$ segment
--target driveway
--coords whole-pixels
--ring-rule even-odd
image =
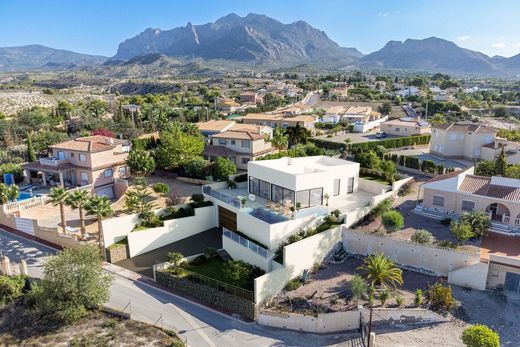
[[[171,252],[180,252],[186,257],[203,253],[206,247],[212,247],[218,249],[222,248],[222,234],[219,228],[213,228],[208,230],[154,250],[131,258],[120,261],[116,265],[123,267],[151,278],[153,277],[153,265],[165,261],[168,253]]]

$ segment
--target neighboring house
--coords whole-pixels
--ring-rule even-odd
[[[247,91],[240,94],[240,103],[248,103],[253,104],[262,103],[263,101],[261,97],[255,92],[249,91]]]
[[[265,125],[245,124],[240,123],[236,123],[228,130],[236,131],[240,131],[244,132],[247,131],[249,132],[261,134],[265,136],[269,139],[271,139],[273,135],[273,130],[274,129],[269,126]]]
[[[209,120],[211,121],[196,123],[196,125],[201,132],[205,137],[209,137],[211,135],[227,131],[236,124],[235,121],[229,120]]]
[[[431,131],[432,135],[430,143],[430,153],[443,157],[450,158],[460,158],[470,160],[477,160],[481,158],[482,146],[493,143],[495,140],[497,131],[491,128],[477,124],[464,124],[448,123],[450,124],[434,125]]]
[[[216,157],[226,157],[236,164],[238,170],[247,170],[248,162],[256,159],[266,154],[276,151],[269,141],[266,135],[256,132],[237,130],[231,130],[210,136],[210,143],[205,147],[204,154],[205,159],[213,161]]]
[[[346,100],[348,97],[348,86],[338,86],[340,87],[336,87],[329,90],[329,96],[336,96],[337,99],[342,100]]]
[[[384,122],[380,124],[380,131],[385,132],[390,135],[401,136],[419,135],[428,134],[431,132],[431,128],[430,123],[421,121],[419,117],[415,119],[406,117],[403,118],[391,120]]]
[[[458,216],[465,212],[478,211],[484,211],[494,223],[492,229],[509,232],[520,231],[520,180],[496,176],[490,177],[474,175],[474,167],[463,171],[453,172],[437,176],[422,185],[423,194],[422,209]]]
[[[341,117],[341,121],[350,123],[354,126],[352,131],[357,133],[361,133],[369,131],[379,126],[383,122],[389,118],[386,116],[382,118],[380,112],[374,112],[370,106],[350,106]]]
[[[115,179],[128,177],[129,171],[125,161],[131,148],[127,141],[101,136],[88,136],[49,146],[51,156],[35,162],[24,164],[24,168],[29,180],[40,179],[43,186],[61,186],[72,187],[93,184],[96,192],[101,195],[105,195],[112,198],[114,194],[113,186]]]
[[[397,91],[396,92],[397,95],[404,98],[405,97],[414,96],[418,94],[419,94],[419,90],[417,87],[411,86],[407,86]]]
[[[217,109],[222,112],[229,113],[235,112],[241,108],[240,104],[231,99],[225,98],[219,98],[221,99],[217,101]]]
[[[306,128],[310,130],[314,129],[315,118],[313,116],[307,115],[285,116],[281,114],[255,113],[257,114],[251,113],[253,114],[248,114],[242,117],[242,122],[245,124],[250,124],[265,125],[269,126],[273,128],[278,127],[284,128],[293,127],[299,124],[301,126]]]
[[[443,91],[439,93],[434,95],[433,98],[433,100],[438,101],[449,101],[453,100],[453,95],[449,94],[446,92]]]
[[[505,153],[507,163],[512,164],[520,164],[520,143],[509,141],[506,139],[499,138],[495,138],[494,142],[485,145],[481,147],[481,152],[480,159],[485,160],[496,160],[500,154],[503,148]]]
[[[325,115],[321,116],[319,120],[320,122],[327,123],[331,123],[335,124],[340,122],[341,120],[341,116],[344,114],[345,110],[343,106],[333,106],[326,109]]]

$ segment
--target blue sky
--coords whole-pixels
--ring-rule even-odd
[[[302,20],[325,32],[342,46],[355,47],[366,53],[379,49],[388,41],[435,36],[451,40],[463,47],[481,51],[489,55],[498,55],[510,56],[520,53],[520,1],[510,0],[479,1],[471,0],[398,0],[392,1],[386,0],[264,0],[260,1],[244,0],[85,0],[0,0],[0,47],[22,45],[35,43],[85,53],[111,56],[115,54],[118,44],[123,40],[134,36],[148,27],[166,29],[184,25],[190,20],[193,24],[203,24],[217,19],[232,12],[242,15],[252,12],[268,15],[285,23]]]

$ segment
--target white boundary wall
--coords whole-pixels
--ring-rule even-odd
[[[407,241],[395,239],[383,236],[371,235],[350,230],[345,228],[343,232],[343,244],[347,252],[356,254],[365,255],[377,253],[382,253],[393,260],[398,264],[426,270],[440,276],[448,276],[449,272],[458,269],[480,263],[480,254],[460,251],[432,246],[426,246]]]
[[[289,280],[302,274],[305,269],[310,269],[314,263],[322,262],[330,253],[334,248],[334,246],[341,243],[341,225],[284,247],[284,266],[255,279],[255,303],[259,304],[276,295],[285,285]]]
[[[367,322],[369,319],[369,309],[328,313],[321,313],[316,316],[291,313],[284,313],[265,310],[259,312],[257,322],[262,325],[271,327],[316,333],[332,333],[360,329],[361,315]],[[373,320],[373,325],[382,324],[391,324],[395,323],[418,324],[446,322],[446,318],[432,311],[418,308],[408,309],[381,308],[379,309],[374,309]]]
[[[222,248],[235,260],[242,260],[250,264],[258,266],[266,272],[270,270],[269,267],[270,259],[263,257],[255,252],[244,246],[234,241],[223,235],[222,236]]]
[[[116,242],[128,237],[128,246],[131,257],[144,253],[199,233],[217,226],[217,218],[215,206],[207,206],[194,209],[194,216],[175,219],[164,221],[164,227],[154,228],[133,232],[132,231],[135,226],[139,221],[137,214],[127,215],[120,217],[113,218],[102,221],[103,225],[103,235],[105,248]]]

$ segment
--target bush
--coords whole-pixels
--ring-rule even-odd
[[[361,276],[357,275],[355,275],[348,283],[349,288],[356,303],[357,303],[359,299],[360,299],[367,294],[368,290],[368,285],[366,281]]]
[[[230,159],[222,157],[217,157],[215,161],[214,160],[213,177],[216,179],[222,181],[227,181],[229,178],[229,176],[235,174],[237,170],[236,166]]]
[[[420,229],[420,230],[415,231],[411,238],[412,241],[417,243],[419,244],[428,245],[432,244],[433,240],[433,235],[428,231],[424,229]]]
[[[407,195],[411,193],[412,183],[413,182],[409,182],[400,187],[400,188],[398,192],[398,196],[402,197]]]
[[[398,295],[397,295],[395,299],[396,299],[396,303],[398,307],[402,307],[404,302],[404,300],[402,296]]]
[[[178,252],[169,252],[167,255],[167,262],[172,263],[173,266],[176,267],[180,266],[184,259],[184,255],[182,253]]]
[[[183,166],[185,174],[187,177],[203,179],[205,176],[208,164],[208,161],[200,157],[195,157],[188,163]]]
[[[8,276],[0,276],[0,305],[4,305],[9,303],[16,299],[22,295],[22,289],[24,286],[24,278],[20,276],[14,276],[12,277]]]
[[[3,175],[11,173],[14,177],[16,183],[21,182],[23,179],[23,169],[20,165],[12,163],[6,163],[0,165],[0,174],[2,181],[3,179]]]
[[[487,326],[478,324],[467,328],[463,331],[462,336],[462,340],[465,345],[469,347],[500,347],[499,335]]]
[[[423,293],[421,289],[417,289],[415,292],[415,296],[414,301],[415,306],[418,307],[421,305],[423,297]]]
[[[129,167],[131,172],[139,176],[147,176],[154,172],[156,165],[155,160],[152,155],[147,151],[142,149],[136,148],[138,149],[132,149],[129,154],[127,159],[127,163]]]
[[[216,248],[212,247],[206,247],[204,250],[204,256],[209,259],[212,258],[216,257],[218,255],[217,250]]]
[[[431,308],[434,310],[449,311],[453,307],[454,301],[452,294],[452,290],[450,286],[445,286],[440,283],[435,283],[428,288],[427,293],[427,298]]]
[[[459,248],[458,247],[458,245],[448,240],[444,240],[440,242],[439,242],[438,246],[441,247],[455,249]]]
[[[159,182],[160,183],[156,183],[153,187],[154,192],[158,193],[159,194],[168,194],[170,189],[169,190],[169,186],[165,183]]]
[[[397,211],[388,211],[382,215],[382,220],[385,227],[387,231],[391,232],[396,231],[400,229],[404,226],[404,219],[401,213]]]
[[[190,262],[190,265],[200,265],[207,261],[208,258],[204,255],[201,255],[197,257]]]
[[[299,278],[295,278],[288,281],[284,288],[287,291],[292,291],[297,289],[301,286],[301,282]]]

